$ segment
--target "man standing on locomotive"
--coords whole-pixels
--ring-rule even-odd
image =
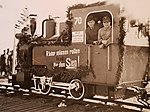
[[[106,47],[110,44],[111,40],[112,30],[111,21],[109,17],[107,16],[103,17],[103,21],[102,19],[103,25],[104,27],[100,29],[99,28],[98,35],[98,43],[100,44],[99,47],[102,48]]]
[[[87,24],[88,26],[86,30],[86,36],[87,40],[86,43],[89,44],[96,44],[96,43],[98,39],[98,31],[101,27],[101,25],[97,24],[96,25],[96,20],[91,14],[87,19]]]

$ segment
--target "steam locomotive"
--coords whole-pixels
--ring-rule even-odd
[[[131,35],[133,28],[136,33],[140,29],[140,25],[136,23],[138,21],[131,19],[126,18],[128,17],[121,16],[120,6],[115,4],[108,4],[105,2],[100,2],[88,5],[80,4],[72,6],[68,8],[67,17],[67,21],[65,22],[57,23],[54,18],[45,19],[42,23],[42,35],[35,38],[24,33],[24,32],[16,34],[16,37],[19,41],[17,47],[17,65],[16,67],[17,73],[13,75],[12,85],[18,85],[23,88],[32,89],[38,91],[42,94],[46,95],[52,92],[56,93],[60,93],[64,90],[74,99],[78,100],[87,97],[92,97],[95,95],[107,96],[109,99],[128,98],[137,95],[139,99],[143,101],[147,101],[149,96],[147,91],[145,87],[147,86],[149,79],[150,60],[149,41],[149,29],[146,29],[146,24],[143,24],[142,28],[141,28],[143,36],[147,41],[147,45],[127,45],[124,41],[126,37],[135,36],[133,37],[137,38],[137,34]],[[104,48],[99,48],[99,45],[88,44],[87,42],[85,30],[88,26],[87,25],[87,20],[90,15],[94,16],[96,19],[96,23],[101,24],[102,18],[105,16],[109,16],[111,19],[112,33],[111,39],[111,43],[108,47]],[[59,35],[56,35],[56,32],[59,32]],[[59,27],[55,28],[57,24]],[[135,93],[130,95],[129,93]],[[147,21],[148,27],[149,25]]]

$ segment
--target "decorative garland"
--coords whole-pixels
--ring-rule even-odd
[[[68,45],[70,45],[72,41],[72,32],[73,22],[72,21],[73,17],[70,9],[68,8],[67,14],[67,18],[68,18],[66,22],[68,28],[66,29],[67,31],[68,41]]]
[[[67,70],[64,68],[57,68],[50,72],[53,73],[53,79],[56,81],[69,82],[73,79],[81,79],[81,78],[86,76],[88,73],[88,69],[85,67],[82,66],[74,70]]]
[[[46,76],[53,77],[54,82],[55,81],[68,82],[69,82],[73,79],[81,79],[81,78],[86,76],[89,72],[89,69],[87,67],[81,66],[78,68],[74,70],[68,70],[64,68],[63,68],[47,69],[46,66],[33,66],[30,71],[31,73],[36,75],[37,76]]]
[[[123,41],[125,37],[126,33],[124,27],[125,22],[125,18],[123,17],[121,17],[119,22],[120,32],[120,36],[119,34],[120,37],[118,41],[119,49],[119,61],[117,73],[116,75],[117,79],[116,84],[119,84],[119,81],[121,77],[121,74],[123,70],[123,62],[124,50],[123,43],[124,45]]]
[[[98,2],[90,4],[83,4],[79,3],[81,4],[76,4],[70,7],[68,7],[69,10],[76,9],[84,8],[89,7],[98,6],[105,5],[107,3],[104,1],[102,2]]]

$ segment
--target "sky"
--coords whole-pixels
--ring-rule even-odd
[[[52,15],[54,17],[58,16],[59,17],[65,20],[66,16],[67,7],[71,6],[75,4],[84,3],[88,4],[100,1],[98,0],[0,0],[0,52],[1,54],[3,50],[8,48],[13,49],[13,45],[16,31],[14,27],[14,26],[17,22],[17,20],[20,20],[20,14],[25,7],[27,7],[29,11],[29,13],[36,13],[37,15],[37,19],[38,25],[37,34],[40,35],[41,31],[41,24],[42,20],[48,18],[48,15]],[[150,10],[149,6],[150,2],[149,0],[108,0],[109,2],[114,3],[119,3],[124,7],[126,7],[126,12],[127,14],[141,19],[142,20],[146,18],[150,17],[150,15],[149,10]]]

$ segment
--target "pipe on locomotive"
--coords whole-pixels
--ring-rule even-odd
[[[45,22],[50,20],[50,18],[48,19],[44,19],[42,22],[42,32],[41,36],[37,37],[39,38],[43,37],[44,33],[44,24]]]
[[[49,38],[55,35],[56,34],[55,30],[56,32],[55,27],[56,29],[56,23],[53,16],[52,18],[50,14],[49,16],[49,19],[44,19],[42,22],[42,32],[41,36],[38,37],[40,38],[44,36],[44,29],[46,29],[46,33],[45,31],[46,35],[46,38]],[[46,28],[45,25],[45,21],[46,23]],[[57,18],[59,17],[54,17]]]

